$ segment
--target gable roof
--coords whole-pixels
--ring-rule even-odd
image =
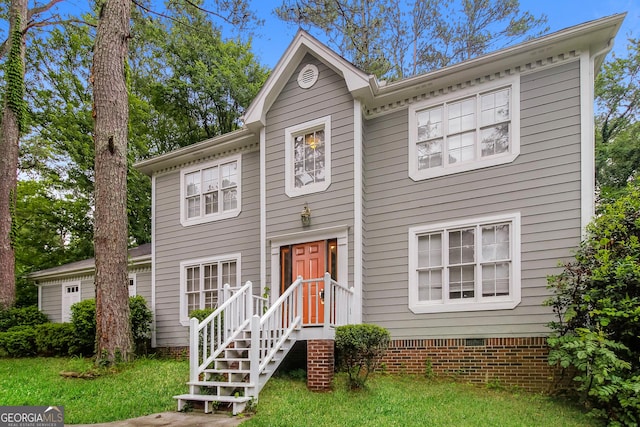
[[[368,75],[322,43],[305,31],[300,29],[288,47],[254,100],[247,109],[243,117],[245,125],[251,129],[256,129],[266,125],[265,118],[267,112],[306,54],[310,54],[316,57],[344,79],[348,90],[357,98],[367,98],[372,96],[371,87],[375,77]]]
[[[27,277],[32,280],[39,280],[55,278],[60,278],[85,273],[91,273],[95,271],[95,257],[87,259],[73,262],[28,274]],[[151,264],[151,249],[152,247],[150,243],[146,243],[137,247],[132,248],[128,250],[129,266],[136,265]]]

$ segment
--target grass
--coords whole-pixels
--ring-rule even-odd
[[[597,423],[566,402],[545,396],[513,391],[499,390],[465,384],[429,380],[421,377],[377,375],[370,378],[365,391],[347,392],[345,376],[337,375],[333,391],[325,393],[308,392],[305,381],[286,378],[272,378],[261,393],[256,413],[243,423],[243,427],[312,425],[316,427],[325,426],[541,426],[597,426]],[[186,381],[188,377],[188,362],[162,359],[141,359],[113,370],[98,370],[99,377],[93,379],[67,378],[59,374],[64,371],[94,373],[92,360],[77,358],[32,358],[28,359],[0,359],[0,404],[9,406],[30,405],[62,405],[65,409],[65,422],[69,424],[109,422],[160,412],[176,410],[176,403],[171,396],[186,392]]]
[[[569,403],[545,396],[520,392],[495,390],[475,385],[428,380],[420,377],[403,377],[378,375],[370,379],[365,390],[354,392],[347,391],[344,377],[339,375],[334,384],[334,391],[326,393],[312,393],[307,391],[305,382],[273,377],[261,393],[256,414],[241,426],[246,427],[269,426],[294,426],[303,424],[316,426],[484,426],[543,426],[547,427],[562,426],[597,426],[598,424]]]
[[[98,370],[99,377],[93,379],[67,378],[60,375],[61,371],[71,371],[81,373],[94,373],[93,362],[87,359],[77,358],[27,358],[23,359],[0,359],[0,401],[2,405],[10,406],[31,405],[63,405],[65,412],[65,423],[74,424],[105,422],[126,419],[159,412],[176,410],[176,402],[172,396],[186,392],[186,384],[189,370],[187,361],[141,359],[113,370]]]

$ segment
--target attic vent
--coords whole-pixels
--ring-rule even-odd
[[[303,89],[307,89],[313,86],[316,82],[318,78],[319,73],[318,68],[312,64],[308,64],[303,67],[298,76],[298,85]]]

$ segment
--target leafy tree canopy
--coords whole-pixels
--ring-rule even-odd
[[[604,64],[595,82],[596,107],[596,177],[601,197],[605,200],[615,199],[625,188],[628,182],[637,177],[640,165],[640,39],[629,39],[627,56],[615,58]]]

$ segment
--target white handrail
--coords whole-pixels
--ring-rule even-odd
[[[209,365],[240,333],[248,324],[253,314],[252,284],[249,280],[245,285],[223,302],[217,309],[201,322],[194,318],[190,319],[190,382],[197,382],[201,374]],[[225,285],[224,290],[225,295],[230,295],[230,285]]]

